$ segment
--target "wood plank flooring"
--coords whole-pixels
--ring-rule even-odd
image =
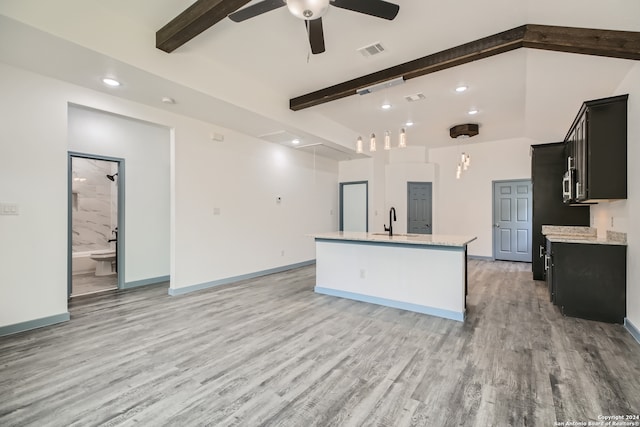
[[[71,322],[0,338],[0,426],[325,426],[552,426],[555,422],[596,421],[599,415],[640,414],[640,346],[622,326],[562,317],[549,302],[545,284],[531,280],[530,264],[469,260],[468,318],[464,323],[312,293],[316,274],[313,266],[176,297],[167,296],[167,284],[72,299]]]

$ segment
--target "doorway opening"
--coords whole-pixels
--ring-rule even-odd
[[[368,232],[368,181],[359,181],[357,182],[350,182],[340,183],[340,231],[357,232]]]
[[[123,288],[124,276],[123,248],[124,232],[124,159],[78,153],[69,153],[68,164],[68,294],[69,298]]]
[[[493,254],[495,260],[532,262],[532,186],[530,178],[525,180],[515,180],[493,181]]]
[[[432,234],[433,227],[432,216],[432,182],[407,182],[407,233],[416,234]]]

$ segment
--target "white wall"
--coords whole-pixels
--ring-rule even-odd
[[[370,201],[370,231],[383,231],[383,223],[388,223],[388,211],[392,205],[398,210],[397,223],[393,226],[400,232],[406,232],[406,213],[407,181],[433,182],[433,234],[477,235],[477,240],[471,243],[468,249],[470,255],[492,257],[492,240],[493,180],[530,179],[530,146],[540,142],[526,138],[517,138],[506,140],[464,145],[460,144],[449,147],[432,149],[427,152],[421,147],[410,147],[406,150],[377,151],[372,158],[340,162],[340,182],[369,180],[369,193],[377,195],[377,199]],[[455,177],[456,167],[462,151],[471,154],[471,165],[459,181]]]
[[[339,182],[342,183],[364,181],[368,182],[368,228],[370,232],[376,231],[376,211],[381,209],[380,203],[384,203],[384,200],[380,201],[380,195],[376,184],[375,161],[373,157],[353,160],[339,162]],[[339,211],[336,211],[338,215],[339,220]]]
[[[318,157],[314,163],[312,155],[278,145],[267,143],[227,130],[224,142],[214,142],[209,138],[210,126],[202,125],[176,128],[175,161],[175,217],[175,266],[171,284],[174,289],[315,259],[315,245],[310,233],[338,230],[338,169],[336,161]],[[275,199],[279,196],[283,199],[279,204]],[[219,208],[219,216],[213,213]]]
[[[399,162],[386,165],[386,174],[385,191],[386,197],[385,210],[382,216],[386,225],[389,226],[389,211],[391,207],[395,207],[397,222],[394,223],[394,232],[403,233],[407,233],[407,217],[408,209],[407,205],[408,191],[408,182],[432,182],[432,214],[437,211],[436,183],[436,165],[424,163],[411,163]],[[433,234],[440,234],[436,229],[432,229]]]
[[[0,202],[18,203],[19,207],[19,216],[0,216],[0,322],[0,326],[67,313],[67,221],[66,116],[67,106],[66,101],[46,79],[35,78],[24,78],[17,70],[0,65],[0,139]]]
[[[0,64],[0,116],[2,132],[0,147],[0,202],[18,203],[21,215],[0,217],[0,327],[65,313],[67,309],[67,112],[69,102],[161,125],[172,129],[171,154],[171,287],[178,288],[315,259],[314,240],[304,234],[337,229],[338,177],[337,162],[322,158],[313,159],[312,155],[265,142],[207,123],[92,91],[15,68]],[[209,136],[213,131],[224,134],[225,142],[212,142]],[[36,255],[40,268],[32,269]],[[220,208],[220,215],[212,215],[215,207]],[[282,203],[277,205],[274,198],[282,196]]]
[[[161,277],[169,275],[170,265],[170,130],[166,127],[104,112],[71,105],[68,114],[68,149],[79,153],[124,158],[124,173],[120,173],[116,179],[124,178],[125,194],[125,224],[120,229],[119,237],[124,237],[125,249],[125,282],[130,282]],[[104,183],[113,184],[103,176]]]
[[[627,233],[627,317],[636,328],[640,328],[640,266],[637,262],[640,257],[640,224],[636,218],[640,218],[640,170],[637,166],[637,162],[640,157],[640,107],[640,64],[636,64],[612,95],[629,94],[628,105],[628,148],[627,152],[628,172],[627,178],[628,188],[628,196],[626,200],[600,203],[591,207],[592,220],[591,225],[597,228],[599,237],[606,235],[606,230],[613,230]],[[610,224],[613,217],[613,226]]]
[[[476,144],[469,144],[429,150],[428,157],[431,162],[438,165],[437,192],[433,201],[438,207],[434,212],[434,233],[441,234],[474,235],[479,239],[469,244],[468,253],[475,256],[492,257],[492,243],[493,233],[492,222],[493,198],[492,193],[493,181],[519,179],[531,179],[530,146],[539,142],[526,138],[517,138]],[[456,168],[462,151],[471,155],[471,164],[468,170],[463,173],[461,179],[457,180],[455,176]]]
[[[339,182],[364,181],[369,182],[369,232],[383,232],[385,223],[388,227],[388,216],[389,210],[392,206],[396,208],[398,221],[394,224],[394,229],[400,233],[406,233],[406,213],[407,181],[414,181],[434,182],[435,177],[435,165],[426,164],[426,148],[415,146],[404,149],[380,150],[374,153],[369,158],[339,162]],[[435,195],[436,189],[434,185],[433,190]]]

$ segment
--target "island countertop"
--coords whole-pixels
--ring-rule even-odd
[[[462,247],[477,239],[477,237],[471,236],[432,234],[394,234],[390,237],[387,233],[380,232],[376,233],[362,232],[330,232],[310,235],[317,239],[370,242],[375,243],[406,244],[429,246],[439,246]]]

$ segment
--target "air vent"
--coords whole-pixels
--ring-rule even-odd
[[[425,95],[422,93],[418,93],[414,94],[405,96],[405,99],[409,102],[413,102],[422,100],[426,99]]]
[[[356,50],[363,55],[365,57],[376,55],[385,51],[385,48],[378,42],[358,49]]]
[[[257,137],[259,138],[273,143],[284,144],[289,144],[295,139],[300,139],[300,137],[298,136],[283,130],[284,131],[277,131],[272,133],[264,134]]]

